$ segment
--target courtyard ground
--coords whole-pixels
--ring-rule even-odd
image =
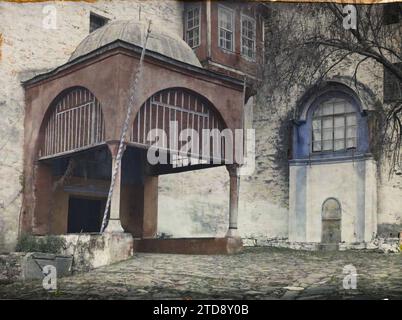
[[[135,254],[133,258],[127,261],[94,270],[87,273],[78,274],[57,280],[58,290],[54,292],[47,292],[43,289],[41,281],[21,282],[0,285],[0,299],[13,299],[368,299],[402,299],[402,254],[388,254],[364,251],[328,252],[311,252],[272,248],[246,248],[241,254],[228,256],[171,255],[165,254]],[[348,265],[353,265],[357,272],[357,289],[343,289],[344,269]]]

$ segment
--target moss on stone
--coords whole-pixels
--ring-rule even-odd
[[[39,237],[24,234],[19,237],[16,249],[17,252],[37,252],[58,254],[61,253],[62,249],[66,246],[66,242],[63,238],[51,235],[47,236]]]

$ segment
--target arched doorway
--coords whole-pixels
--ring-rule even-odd
[[[322,231],[321,242],[325,244],[336,244],[341,242],[341,208],[340,204],[337,200],[333,198],[328,198],[330,199],[325,200],[322,206]]]

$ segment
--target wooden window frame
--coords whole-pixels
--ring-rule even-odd
[[[255,61],[256,57],[256,36],[257,26],[256,19],[242,13],[241,16],[240,23],[241,35],[240,33],[241,41],[241,55],[245,58],[252,61]],[[243,36],[243,21],[245,21],[246,20],[252,22],[253,26],[253,37],[252,39],[247,36]],[[244,42],[245,39],[249,41],[252,41],[253,45],[252,50],[251,48],[252,55],[251,57],[243,52]]]
[[[201,9],[201,4],[195,4],[186,8],[185,13],[185,17],[184,21],[185,25],[185,40],[189,46],[193,49],[198,48],[201,44],[201,17],[202,17],[201,13],[202,7]],[[188,14],[191,10],[192,11],[196,9],[198,9],[198,25],[189,29],[188,26]],[[190,32],[195,30],[198,29],[198,42],[196,45],[190,46],[189,41],[189,32]],[[193,40],[194,42],[194,38],[193,36]]]
[[[218,47],[227,52],[235,53],[235,31],[236,30],[235,23],[235,10],[234,10],[223,5],[218,5]],[[231,20],[232,30],[226,29],[227,28],[222,28],[220,24],[221,18],[221,12],[224,11],[229,12],[231,16]],[[231,42],[232,44],[231,49],[221,46],[221,28],[224,32],[231,33]],[[224,39],[226,43],[226,41],[228,40]]]

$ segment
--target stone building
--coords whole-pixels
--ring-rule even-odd
[[[146,58],[141,94],[135,107],[132,132],[128,149],[121,171],[122,186],[118,200],[112,198],[111,219],[117,220],[116,230],[121,228],[139,238],[187,238],[202,237],[227,238],[229,224],[248,243],[290,245],[297,243],[361,243],[371,241],[374,236],[395,237],[402,227],[402,181],[399,172],[388,179],[386,166],[380,166],[371,155],[368,116],[378,103],[383,103],[383,68],[375,64],[366,64],[360,70],[364,95],[349,82],[353,67],[343,66],[329,75],[325,85],[292,95],[287,102],[278,102],[265,87],[262,69],[264,58],[264,19],[268,13],[265,5],[254,3],[206,1],[202,2],[101,0],[94,2],[78,2],[0,3],[0,68],[1,72],[0,101],[1,114],[0,125],[0,249],[12,250],[21,231],[39,235],[85,232],[96,232],[105,203],[120,127],[123,122],[130,73],[138,63],[146,22],[152,20],[150,45]],[[255,171],[241,177],[228,166],[191,166],[182,170],[169,167],[147,168],[141,149],[141,119],[149,119],[153,125],[152,115],[146,118],[147,104],[170,105],[165,96],[182,97],[186,95],[202,108],[191,111],[200,118],[208,109],[218,127],[255,129]],[[90,146],[91,150],[74,170],[73,177],[56,190],[54,182],[68,170],[71,153],[86,150]],[[57,120],[65,114],[73,129],[61,139],[55,128],[62,128]],[[190,104],[176,105],[174,110],[189,114]],[[292,138],[289,142],[289,120],[294,120]],[[83,218],[87,212],[97,212],[96,218]],[[238,222],[235,217],[233,204],[238,202]],[[135,169],[127,169],[131,162],[140,163]],[[338,126],[343,133],[335,139],[334,134]],[[82,120],[77,110],[86,107]],[[332,139],[325,139],[325,132],[330,132]],[[295,111],[289,116],[289,104]]]

